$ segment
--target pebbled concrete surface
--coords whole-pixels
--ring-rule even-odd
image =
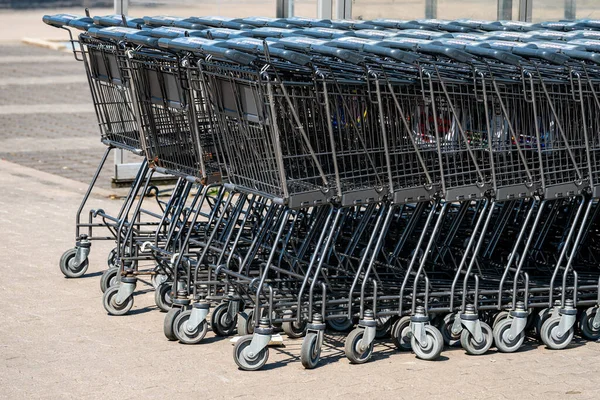
[[[89,272],[81,279],[71,280],[63,278],[56,264],[62,252],[73,244],[73,216],[85,187],[79,182],[0,160],[0,230],[5,233],[0,245],[0,265],[3,271],[0,281],[0,399],[63,398],[67,399],[262,398],[304,399],[308,398],[483,399],[600,399],[600,368],[597,361],[600,356],[600,344],[576,340],[567,350],[551,351],[533,342],[516,354],[502,354],[491,351],[483,356],[468,356],[460,349],[446,349],[440,361],[433,362],[419,361],[412,353],[400,353],[386,340],[377,342],[373,360],[366,365],[350,365],[343,353],[343,336],[327,334],[322,365],[315,370],[305,371],[299,361],[301,341],[284,339],[285,347],[271,348],[269,362],[265,369],[254,373],[239,371],[232,358],[232,346],[229,340],[214,337],[210,332],[201,345],[187,346],[167,341],[162,332],[163,314],[156,309],[150,287],[142,284],[138,286],[131,316],[109,317],[102,308],[98,277],[106,264],[106,256],[113,244],[95,242],[92,247]],[[102,191],[91,200],[91,206],[113,210],[121,204],[107,197],[110,191]]]

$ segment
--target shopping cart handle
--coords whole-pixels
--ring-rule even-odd
[[[312,37],[324,39],[332,39],[349,36],[355,36],[354,32],[346,30],[335,29],[331,28],[306,28],[301,31],[301,34]]]
[[[223,43],[224,46],[237,50],[247,52],[264,54],[265,50],[264,41],[256,38],[233,38]],[[278,44],[273,42],[268,42],[268,53],[273,56],[290,62],[294,64],[305,66],[311,62],[311,58],[306,55],[279,47],[274,47]]]
[[[228,39],[234,37],[245,36],[247,37],[252,36],[250,31],[244,31],[235,29],[225,28],[208,28],[206,29],[199,32],[201,32],[200,36],[211,39]]]
[[[410,23],[423,26],[428,28],[432,28],[437,29],[448,32],[471,32],[474,30],[466,26],[461,26],[455,21],[450,20],[428,19],[420,19],[418,20],[409,21]]]
[[[544,50],[530,49],[522,49],[520,51],[522,56],[526,57],[529,56],[533,58],[538,58],[543,59],[549,62],[557,64],[562,65],[566,64],[570,59],[568,56],[551,51]]]
[[[89,17],[78,15],[61,13],[63,14],[48,15],[44,15],[42,19],[44,23],[56,27],[60,28],[65,26],[69,26],[73,21],[81,21],[82,25],[84,23],[89,26],[93,25],[93,20]]]
[[[187,19],[189,22],[206,25],[208,27],[218,27],[234,29],[240,30],[253,29],[254,26],[247,24],[243,23],[241,19],[230,18],[224,17],[209,16],[205,17],[191,17]]]
[[[421,25],[416,23],[403,20],[387,19],[375,19],[367,22],[376,26],[385,28],[402,29],[417,29],[432,30],[432,28],[427,26]]]
[[[576,39],[567,42],[568,44],[572,44],[585,47],[588,51],[599,52],[600,52],[600,40],[586,39]]]
[[[257,58],[256,56],[249,54],[236,50],[219,47],[212,45],[206,45],[202,47],[203,52],[214,56],[220,58],[235,62],[241,65],[249,65],[253,63]]]
[[[522,64],[523,58],[514,54],[504,51],[488,48],[473,46],[466,46],[465,50],[472,54],[486,58],[490,58],[495,59],[503,63],[516,66]]]
[[[375,25],[371,24],[367,21],[363,20],[331,20],[332,27],[336,29],[349,30],[356,30],[377,29],[383,29]]]
[[[170,49],[175,50],[180,50],[194,52],[202,52],[202,45],[213,45],[221,42],[212,40],[200,37],[181,37],[173,39],[163,38],[158,40],[158,46],[162,48]]]
[[[395,33],[395,37],[419,38],[419,39],[430,40],[446,38],[454,38],[453,34],[445,32],[434,31],[430,30],[408,29],[410,30],[403,30]]]
[[[97,16],[93,17],[94,24],[106,27],[111,26],[123,26],[123,15],[113,14],[111,15],[101,16]],[[137,28],[144,24],[144,20],[141,18],[137,18],[125,17],[126,22],[128,27],[133,28]]]
[[[208,26],[190,21],[189,18],[178,17],[164,16],[144,16],[143,20],[145,24],[150,26],[165,27],[169,26],[191,30],[200,30],[208,28]]]
[[[332,21],[328,19],[315,19],[300,17],[291,17],[284,20],[286,22],[295,26],[306,27],[311,27],[332,28]]]
[[[396,48],[404,50],[421,52],[422,53],[445,56],[459,62],[467,63],[472,61],[473,59],[471,55],[464,51],[453,48],[436,45],[431,41],[411,38],[389,38],[381,42],[381,46]]]
[[[580,19],[576,21],[580,26],[597,30],[600,29],[600,20],[596,19],[590,19],[584,18],[586,19]]]
[[[365,62],[366,58],[353,51],[338,48],[325,45],[313,45],[310,49],[314,52],[329,56],[335,57],[343,61],[347,62],[351,64],[360,64]]]
[[[294,29],[289,29],[266,27],[261,28],[257,28],[247,32],[253,37],[264,38],[278,38],[302,35],[303,30],[298,28]]]
[[[189,30],[184,28],[168,26],[164,26],[162,27],[154,28],[149,31],[150,35],[156,38],[173,38],[189,36],[199,36],[201,31],[195,30]]]
[[[396,49],[387,48],[375,45],[365,45],[365,51],[371,52],[378,55],[386,57],[409,64],[412,64],[420,58],[417,54],[407,52],[402,50]]]
[[[242,19],[243,22],[256,27],[268,27],[288,29],[289,28],[294,28],[297,26],[292,24],[287,23],[283,20],[277,18],[265,17],[249,17]]]
[[[354,51],[370,53],[378,56],[390,58],[399,61],[410,64],[414,63],[419,57],[418,55],[401,50],[382,46],[379,45],[379,41],[370,39],[351,37],[346,37],[342,38],[336,39],[327,44]]]
[[[568,57],[575,59],[591,61],[592,62],[597,63],[600,58],[600,54],[588,52],[584,46],[578,46],[573,44],[569,44],[560,42],[554,42],[543,41],[539,42],[531,42],[541,49],[547,49],[551,51],[556,51],[561,53]]]
[[[159,38],[151,36],[151,31],[141,31],[137,33],[124,34],[124,38],[127,42],[132,43],[138,45],[152,47],[154,48],[158,47],[158,42]]]
[[[520,65],[523,60],[523,58],[509,52],[491,48],[486,42],[478,42],[455,39],[446,39],[444,40],[437,41],[433,43],[441,46],[454,47],[460,50],[463,50],[473,55],[485,58],[490,58],[495,59],[503,63],[516,66]]]
[[[127,34],[131,35],[138,34],[145,31],[128,27],[116,26],[100,28],[90,28],[88,31],[89,35],[95,38],[109,39],[116,40],[123,40]]]

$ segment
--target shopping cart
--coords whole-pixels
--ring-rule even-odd
[[[152,170],[172,174],[180,179],[151,238],[129,228],[122,248],[137,248],[155,260],[165,281],[156,292],[161,304],[173,303],[164,320],[165,337],[188,344],[201,343],[210,326],[218,336],[243,335],[234,346],[234,360],[242,370],[260,369],[268,360],[268,343],[278,326],[291,338],[304,336],[300,359],[307,369],[318,365],[326,326],[346,332],[345,354],[352,363],[366,363],[373,355],[375,339],[389,337],[399,349],[411,349],[419,359],[438,359],[444,345],[460,345],[471,355],[485,354],[494,343],[501,352],[518,351],[530,330],[552,349],[568,347],[577,328],[586,339],[600,338],[600,278],[597,270],[598,160],[597,122],[600,42],[594,39],[595,22],[525,24],[502,21],[375,20],[363,23],[305,19],[144,17],[145,26],[90,29],[90,35],[121,47],[123,56],[115,65],[119,75],[126,78],[141,146]],[[110,313],[128,312],[137,274],[121,267],[118,284],[103,296]]]

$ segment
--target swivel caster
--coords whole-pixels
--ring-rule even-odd
[[[179,307],[172,307],[165,315],[163,326],[163,332],[165,336],[169,341],[173,341],[178,340],[175,334],[175,330],[174,328],[176,319],[183,310]]]
[[[295,320],[293,321],[289,321],[283,322],[282,327],[283,330],[289,338],[295,339],[303,337],[306,334],[307,324],[305,320],[299,321]],[[284,312],[284,318],[292,318],[293,313],[290,309]]]
[[[90,252],[91,243],[88,241],[87,236],[83,237],[77,241],[75,248],[65,251],[61,257],[59,264],[61,272],[68,278],[78,278],[84,275],[88,269],[89,263],[88,256]]]
[[[265,318],[262,318],[259,327],[256,328],[254,334],[241,337],[234,346],[233,353],[234,360],[240,369],[248,371],[252,371],[260,369],[266,364],[269,355],[268,344],[270,341],[273,330],[269,325],[269,320]]]
[[[172,308],[166,313],[165,318],[163,324],[163,332],[166,338],[170,341],[174,341],[178,339],[175,333],[175,321],[181,312],[187,310],[190,304],[190,300],[186,298],[187,292],[183,291],[178,294],[178,298],[174,299]]]
[[[346,332],[352,328],[353,324],[352,320],[346,317],[337,317],[339,318],[329,319],[325,322],[329,328],[338,332]]]
[[[459,331],[458,333],[453,332],[453,327],[455,323],[457,315],[455,313],[451,313],[444,316],[444,317],[439,323],[438,328],[442,335],[444,342],[447,346],[454,347],[458,347],[460,344],[461,335]]]
[[[515,310],[510,311],[506,318],[502,319],[496,323],[493,329],[493,335],[495,344],[498,351],[505,353],[511,353],[516,351],[523,345],[525,338],[525,332],[528,321],[529,313],[525,310],[523,302],[518,302]]]
[[[323,340],[324,332],[326,326],[323,322],[321,314],[316,314],[313,319],[312,323],[307,325],[307,332],[302,343],[300,359],[305,369],[314,369],[319,363]]]
[[[411,318],[410,326],[411,332],[411,347],[417,358],[424,360],[434,360],[439,358],[444,344],[444,340],[440,331],[429,323],[429,318],[425,313],[423,306],[417,306],[415,314]]]
[[[474,306],[471,304],[466,306],[465,312],[460,315],[460,321],[463,327],[460,337],[460,341],[463,348],[469,355],[480,355],[486,353],[492,345],[493,339],[493,335],[492,328],[486,323],[480,320]]]
[[[107,265],[109,269],[115,268],[119,267],[118,266],[117,262],[118,258],[117,248],[115,247],[110,251],[108,256],[107,259]]]
[[[376,319],[377,324],[376,333],[376,339],[382,339],[388,337],[389,337],[392,325],[392,320],[391,316],[383,316],[385,317],[380,317]]]
[[[167,275],[162,273],[157,273],[151,276],[151,283],[154,289],[156,289],[161,285],[166,282],[169,279]]]
[[[359,326],[349,333],[345,341],[345,354],[352,364],[361,364],[367,362],[372,356],[377,323],[374,318],[372,311],[368,310],[364,312],[364,319],[359,321]]]
[[[102,275],[100,281],[100,287],[103,294],[110,287],[114,286],[118,284],[118,274],[119,268],[115,267],[106,270]]]
[[[235,310],[230,310],[230,302],[226,302],[218,305],[213,311],[211,317],[211,328],[214,333],[218,336],[230,336],[235,332],[237,323],[237,306]]]
[[[393,342],[398,349],[398,350],[407,351],[411,350],[410,325],[410,316],[404,316],[395,322],[391,329],[391,335]]]
[[[124,277],[119,285],[108,288],[103,295],[103,304],[106,311],[111,315],[119,316],[127,314],[131,309],[134,302],[133,295],[136,285],[137,278],[128,277]]]
[[[157,287],[154,293],[155,297],[155,303],[160,310],[164,312],[168,312],[171,308],[173,304],[172,293],[173,287],[172,282],[164,282]]]
[[[596,341],[600,339],[600,314],[598,306],[588,308],[580,314],[578,326],[582,336],[586,339]]]
[[[567,300],[565,307],[558,310],[558,315],[553,315],[543,323],[540,333],[541,339],[548,348],[556,350],[565,348],[571,343],[574,333],[574,326],[576,319],[577,310],[573,306],[573,300]]]
[[[190,309],[180,312],[175,319],[173,325],[173,330],[176,337],[181,344],[196,344],[201,342],[204,338],[208,330],[208,323],[206,320],[209,310],[209,304],[204,302],[193,303],[192,309]]]
[[[237,327],[238,335],[244,336],[245,335],[252,335],[254,332],[254,310],[246,310],[238,314],[237,321]]]
[[[533,325],[533,336],[539,340],[541,340],[541,329],[544,322],[552,316],[554,312],[554,308],[544,308],[535,313],[534,314],[532,325]]]

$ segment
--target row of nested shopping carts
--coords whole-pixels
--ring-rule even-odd
[[[147,17],[138,19],[115,15],[91,18],[88,11],[85,16],[62,14],[44,17],[45,23],[68,31],[75,56],[84,63],[106,153],[77,212],[75,248],[64,253],[59,265],[67,278],[85,275],[92,240],[111,240],[116,242],[101,280],[104,308],[114,316],[130,312],[137,280],[150,276],[158,308],[165,311],[164,336],[188,344],[200,343],[210,327],[217,336],[241,335],[234,348],[234,361],[244,370],[257,370],[267,363],[269,341],[280,328],[291,338],[303,337],[300,360],[307,369],[318,365],[326,327],[346,333],[345,354],[353,364],[370,360],[376,339],[391,338],[399,350],[412,350],[419,359],[436,360],[445,345],[461,345],[469,355],[484,354],[494,345],[501,352],[516,352],[531,334],[553,350],[569,346],[575,333],[589,340],[600,339],[600,271],[598,267],[600,208],[600,120],[600,21],[584,20],[535,24],[508,21],[422,20],[333,21],[298,18]],[[117,216],[95,208],[82,223],[89,196],[111,149],[126,149],[144,160]],[[155,173],[171,175],[176,181],[169,190],[159,190],[152,184]]]

